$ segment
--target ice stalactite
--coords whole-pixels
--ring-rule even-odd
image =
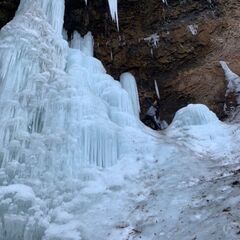
[[[140,109],[139,97],[138,92],[136,81],[134,77],[131,73],[125,72],[127,73],[123,73],[120,77],[120,81],[123,87],[128,93],[131,99],[135,115],[138,117],[139,117]]]
[[[118,13],[118,0],[108,0],[109,7],[112,19],[116,22],[118,30],[119,30],[119,26]]]

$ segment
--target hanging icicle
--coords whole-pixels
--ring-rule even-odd
[[[116,22],[118,30],[119,30],[119,26],[118,13],[118,0],[108,0],[108,2],[110,10],[111,16],[114,22]]]

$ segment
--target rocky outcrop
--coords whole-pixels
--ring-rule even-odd
[[[20,0],[0,0],[0,28],[1,28],[13,18],[15,14],[17,8],[19,4]]]
[[[95,55],[103,62],[109,73],[118,79],[122,72],[129,71],[135,75],[138,83],[143,111],[145,106],[144,98],[154,95],[154,80],[157,80],[160,87],[162,116],[170,121],[177,109],[191,103],[204,103],[219,116],[224,118],[223,107],[225,99],[226,82],[218,61],[226,60],[234,71],[239,74],[240,70],[238,62],[240,55],[238,44],[240,35],[238,24],[238,19],[240,15],[240,3],[236,0],[198,0],[169,0],[167,6],[158,0],[119,0],[119,14],[120,30],[118,31],[110,16],[107,1],[88,0],[88,6],[85,5],[85,0],[66,0],[65,28],[69,31],[69,38],[74,30],[79,31],[82,35],[89,31],[93,33],[95,41]],[[9,20],[13,16],[14,8],[7,9],[8,1],[0,0],[1,14],[3,5]],[[0,27],[7,21],[0,18]],[[10,2],[16,7],[18,1],[14,0]]]

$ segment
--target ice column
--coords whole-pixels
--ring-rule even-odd
[[[71,42],[70,41],[70,46],[71,48],[80,50],[88,56],[93,56],[93,51],[94,44],[93,37],[91,32],[89,32],[83,37],[76,31],[74,31]]]
[[[129,96],[131,99],[132,104],[134,112],[137,117],[139,117],[140,109],[139,97],[138,92],[136,81],[134,77],[131,73],[127,72],[122,74],[121,73],[120,80],[121,84],[124,89],[128,92]]]

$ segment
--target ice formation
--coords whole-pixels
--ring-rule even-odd
[[[127,91],[131,99],[131,100],[133,107],[134,112],[137,117],[139,117],[140,109],[139,97],[138,92],[136,81],[134,77],[131,73],[126,72],[126,73],[121,74],[120,79],[121,84],[123,88]]]
[[[49,219],[43,217],[46,206],[27,185],[35,186],[38,196],[44,195],[48,197],[51,187],[57,192],[55,183],[64,180],[61,187],[71,186],[73,189],[73,184],[66,185],[72,179],[84,179],[90,176],[82,176],[83,167],[102,167],[111,166],[128,153],[133,151],[137,136],[145,136],[142,125],[136,115],[132,99],[120,83],[107,74],[101,62],[93,57],[93,40],[90,32],[83,38],[75,32],[69,48],[63,37],[68,38],[63,30],[64,0],[21,0],[19,8],[14,19],[0,31],[0,107],[1,111],[0,122],[0,184],[7,187],[0,187],[0,215],[2,220],[0,224],[0,240],[13,240],[17,239],[32,240],[43,239],[56,239],[53,225],[45,232],[49,224]],[[73,238],[69,231],[77,224],[70,222],[66,232],[62,226],[61,239],[80,239],[80,235],[72,230]],[[52,198],[49,203],[57,205],[57,200]],[[134,100],[137,105],[137,91],[135,91]],[[50,186],[41,188],[41,184]],[[13,232],[14,226],[19,226]],[[21,196],[30,196],[25,199]],[[24,183],[17,186],[16,183]],[[57,194],[58,198],[62,198]]]
[[[172,123],[171,127],[179,128],[197,125],[203,125],[211,123],[218,123],[219,121],[216,115],[216,114],[209,110],[207,106],[200,104],[189,104],[188,106],[181,109],[176,113]]]
[[[112,19],[116,22],[117,26],[118,30],[119,29],[119,25],[118,14],[118,0],[108,0],[109,7]]]
[[[121,126],[133,126],[140,129],[140,125],[134,114],[131,100],[126,91],[122,89],[121,85],[106,73],[100,61],[92,57],[93,53],[93,41],[90,32],[83,39],[75,32],[71,45],[72,49],[68,49],[67,42],[62,39],[64,1],[34,0],[22,0],[18,11],[14,20],[1,30],[0,39],[1,92],[0,97],[1,116],[0,121],[2,127],[0,131],[1,161],[1,166],[5,167],[12,162],[20,163],[19,170],[24,175],[35,176],[44,169],[60,170],[65,169],[65,174],[73,174],[82,166],[88,165],[109,166],[115,163],[121,154]]]
[[[94,44],[93,37],[91,33],[92,32],[88,32],[83,38],[77,31],[74,31],[72,38],[72,40],[70,42],[70,47],[74,49],[77,49],[89,56],[93,56],[93,50]]]
[[[231,92],[235,92],[233,93],[239,94],[240,92],[240,77],[238,75],[231,71],[231,70],[228,66],[226,62],[222,61],[220,61],[220,63],[224,71],[226,79],[228,82],[227,91],[226,95],[227,94]],[[237,100],[239,105],[240,103],[240,96],[239,95]]]

